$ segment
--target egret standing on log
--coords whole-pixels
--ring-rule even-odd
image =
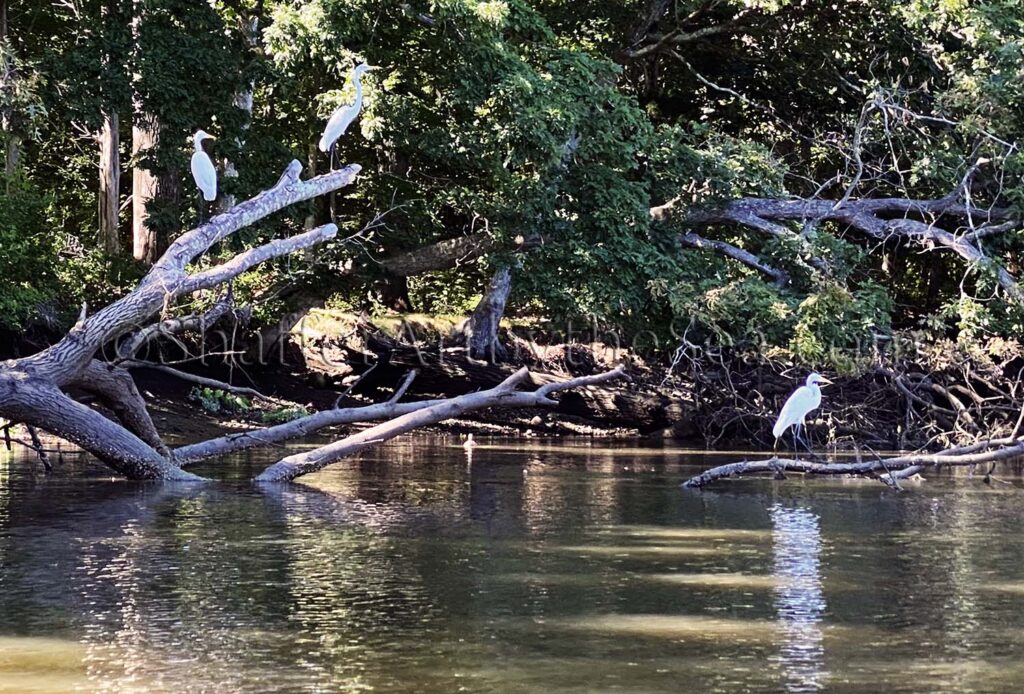
[[[191,170],[195,181],[205,201],[214,201],[217,196],[217,176],[215,167],[210,157],[204,150],[202,145],[203,139],[216,139],[202,130],[198,130],[193,137],[195,150],[191,160]],[[202,210],[203,206],[200,202],[200,222],[203,215]]]
[[[819,384],[828,384],[833,382],[817,373],[812,373],[807,377],[805,385],[797,389],[786,401],[773,428],[775,447],[788,428],[793,427],[794,449],[795,455],[797,442],[802,443],[808,451],[813,453],[808,445],[801,437],[801,430],[805,422],[805,417],[811,412],[819,407],[821,402],[821,392]]]
[[[334,111],[327,124],[319,143],[320,152],[331,152],[331,168],[333,171],[335,146],[338,139],[346,132],[348,128],[357,117],[362,107],[363,101],[363,91],[361,81],[361,77],[365,72],[376,68],[365,63],[361,63],[352,70],[351,79],[355,89],[355,98],[353,103],[340,107]]]

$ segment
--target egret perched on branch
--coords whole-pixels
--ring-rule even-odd
[[[365,63],[361,63],[352,70],[351,80],[355,88],[355,99],[351,104],[340,107],[334,111],[327,124],[319,143],[320,152],[331,152],[333,170],[333,160],[334,148],[337,141],[346,131],[359,114],[363,103],[363,94],[361,77],[365,72],[376,68]]]
[[[196,183],[206,201],[212,201],[216,199],[217,193],[217,175],[213,162],[203,148],[202,143],[203,139],[216,139],[202,130],[198,130],[193,137],[195,151],[191,159],[191,170]]]
[[[819,384],[828,384],[833,382],[817,373],[812,373],[807,377],[805,385],[797,389],[786,401],[773,428],[776,447],[779,440],[789,428],[793,426],[794,448],[795,453],[797,442],[803,443],[810,453],[810,448],[801,437],[801,430],[808,414],[819,407],[821,402],[821,392]]]

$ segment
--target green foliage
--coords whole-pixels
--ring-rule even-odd
[[[254,408],[251,400],[220,389],[196,386],[190,390],[189,398],[197,403],[207,412],[213,414],[232,414],[247,413]]]
[[[800,237],[715,224],[699,231],[753,253],[791,278],[786,287],[710,251],[681,250],[677,241],[688,213],[744,196],[840,198],[854,177],[853,132],[858,129],[862,175],[851,196],[942,198],[959,184],[968,165],[988,157],[975,176],[971,202],[983,207],[997,200],[1024,210],[1024,154],[1006,147],[1024,132],[1024,10],[1012,0],[978,3],[925,0],[834,3],[746,0],[713,3],[679,0],[651,31],[665,35],[678,18],[693,17],[683,31],[729,26],[726,32],[681,41],[655,58],[634,58],[635,32],[652,5],[645,0],[570,2],[566,0],[287,0],[80,2],[19,6],[0,59],[18,78],[0,96],[0,115],[22,136],[23,178],[0,203],[0,268],[15,278],[0,289],[0,320],[21,325],[44,302],[56,303],[65,314],[84,299],[95,305],[123,293],[142,272],[129,258],[107,259],[96,251],[96,131],[105,112],[121,114],[123,163],[157,173],[163,190],[149,217],[166,239],[195,223],[199,210],[188,169],[189,135],[200,126],[218,137],[211,150],[218,164],[229,158],[240,175],[220,178],[222,192],[243,197],[268,186],[292,157],[324,170],[327,158],[310,150],[331,110],[352,98],[351,67],[364,60],[382,68],[364,76],[364,111],[338,146],[338,160],[363,165],[359,183],[336,198],[334,215],[346,236],[386,211],[370,237],[264,265],[235,282],[238,301],[256,300],[256,318],[273,322],[295,287],[349,309],[371,308],[384,277],[378,259],[461,236],[486,236],[494,249],[479,260],[409,279],[415,310],[463,314],[471,310],[497,266],[515,270],[509,313],[555,322],[593,320],[624,338],[651,333],[662,346],[677,341],[681,326],[724,344],[784,350],[808,362],[856,368],[847,351],[886,330],[927,323],[936,334],[1015,334],[1024,324],[1020,310],[1007,304],[995,276],[999,268],[1019,266],[1024,249],[1019,233],[996,234],[981,243],[991,261],[968,269],[947,250],[920,254],[918,246],[882,244],[848,233],[844,225],[786,222]],[[295,207],[224,242],[200,264],[219,262],[241,249],[331,218],[326,199]],[[127,132],[147,116],[159,124],[159,146],[132,158]],[[868,101],[906,106],[923,119],[890,106],[861,111]],[[672,201],[670,213],[653,222],[649,210]],[[251,116],[235,102],[245,92],[254,98]],[[535,242],[527,253],[512,252],[519,239]],[[811,257],[824,259],[827,273],[812,266]]]
[[[864,343],[876,335],[889,333],[893,304],[885,289],[869,280],[858,289],[852,291],[835,283],[826,283],[799,304],[795,312],[796,321],[789,347],[796,356],[808,363],[828,365],[841,372],[850,373],[859,369],[858,358],[871,358],[870,345]]]
[[[211,414],[224,415],[249,415],[266,424],[271,425],[285,423],[309,415],[311,410],[301,405],[291,406],[285,406],[269,409],[258,409],[250,398],[240,396],[221,389],[199,386],[194,386],[189,393],[189,398],[198,403],[203,410]]]
[[[39,136],[40,128],[47,116],[47,109],[42,97],[46,84],[45,78],[34,65],[22,59],[8,40],[0,40],[0,74],[3,80],[3,89],[0,89],[0,114],[4,114],[3,131],[5,141],[12,135],[16,134],[20,137],[34,138]]]
[[[0,196],[0,278],[0,324],[16,328],[40,313],[44,305],[55,297],[57,280],[53,270],[60,264],[52,233],[39,223],[44,217],[48,200],[22,178],[4,179],[0,176],[0,184],[7,192]]]
[[[293,407],[282,407],[275,409],[263,411],[260,415],[260,421],[270,425],[274,425],[284,423],[307,416],[311,414],[309,410],[302,406],[295,406]]]

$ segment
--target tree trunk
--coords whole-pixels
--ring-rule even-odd
[[[247,117],[246,123],[242,126],[243,130],[247,130],[251,121],[254,101],[254,84],[251,80],[245,90],[235,93],[234,106],[246,113]],[[252,51],[256,53],[259,48],[259,15],[248,19],[244,18],[239,19],[243,33]],[[221,194],[217,202],[217,209],[219,213],[225,212],[233,207],[236,203],[236,196],[232,193],[226,192]],[[223,161],[223,179],[238,179],[238,171],[234,163],[226,157]],[[240,137],[235,142],[241,151],[244,142]]]
[[[158,247],[156,233],[149,223],[147,209],[150,202],[156,198],[158,187],[157,177],[149,170],[138,163],[138,159],[156,146],[158,139],[158,126],[154,118],[136,108],[132,131],[133,139],[132,149],[134,164],[132,174],[133,185],[132,198],[132,221],[133,257],[150,265],[156,260]]]
[[[189,272],[197,259],[226,238],[289,205],[322,195],[353,182],[361,167],[353,165],[311,180],[300,180],[301,163],[292,161],[275,185],[232,210],[177,238],[131,294],[93,313],[83,316],[61,341],[29,357],[0,362],[0,417],[51,432],[80,446],[123,475],[135,479],[197,480],[178,466],[161,443],[141,397],[129,375],[117,366],[96,361],[94,356],[104,345],[112,344],[182,298],[222,285],[267,260],[300,251],[335,237],[338,227],[328,225],[246,250],[227,261],[204,270]],[[63,391],[86,390],[98,396],[115,415],[117,422],[71,398]]]
[[[5,159],[5,174],[9,177],[13,175],[17,170],[20,162],[20,149],[21,137],[12,133],[7,137]]]
[[[317,148],[315,143],[311,143],[308,148],[307,161],[307,169],[311,177],[317,175]],[[304,226],[307,230],[317,226],[318,213],[317,215],[318,206],[315,200],[312,205],[312,210],[310,214],[305,217]]]
[[[114,111],[105,113],[102,129],[98,138],[100,151],[99,166],[99,184],[100,190],[98,198],[99,232],[99,242],[105,253],[110,256],[117,256],[120,252],[119,227],[119,197],[120,175],[119,146],[120,142],[118,114]]]
[[[502,267],[494,275],[486,292],[468,320],[464,328],[469,354],[474,358],[494,363],[507,359],[507,352],[498,340],[498,329],[511,288],[511,273],[509,267]]]
[[[156,233],[149,223],[148,206],[157,196],[158,182],[155,174],[140,163],[140,158],[152,153],[159,140],[159,123],[154,114],[147,113],[138,89],[142,76],[139,72],[143,15],[143,7],[140,0],[134,0],[132,19],[132,48],[136,72],[132,75],[135,86],[132,102],[133,119],[132,130],[132,224],[133,258],[151,265],[156,260],[158,249]]]
[[[11,113],[5,109],[0,118],[0,123],[7,135],[4,144],[5,175],[10,178],[17,169],[20,159],[20,147],[21,137],[14,132]],[[0,0],[0,42],[5,41],[8,35],[8,0]],[[12,74],[2,76],[5,81],[11,81],[17,77]]]

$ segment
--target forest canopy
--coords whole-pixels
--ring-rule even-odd
[[[314,147],[329,113],[352,97],[351,68],[363,60],[379,68],[364,77],[365,103],[354,133],[341,139],[334,161],[361,164],[359,182],[341,194],[296,205],[232,238],[201,262],[213,264],[247,246],[335,220],[341,232],[315,254],[277,259],[240,276],[233,291],[268,324],[285,312],[320,304],[347,309],[465,314],[473,308],[494,273],[508,267],[513,282],[506,315],[593,323],[628,340],[643,334],[667,350],[682,338],[784,351],[809,364],[855,369],[834,350],[869,345],[903,330],[942,340],[1015,337],[1022,329],[1020,205],[1024,194],[1020,137],[1024,122],[1024,9],[1018,2],[713,0],[569,1],[482,0],[67,0],[58,3],[0,0],[0,104],[5,162],[0,211],[0,324],[7,333],[57,334],[74,322],[83,303],[101,306],[135,284],[169,243],[206,216],[272,185],[292,158],[321,174],[333,164]],[[206,209],[189,175],[190,137],[199,128],[211,133],[222,190],[215,208]]]

